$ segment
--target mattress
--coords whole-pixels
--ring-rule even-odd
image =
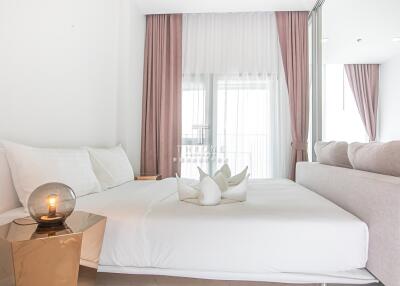
[[[166,179],[161,181],[145,182],[133,181],[107,191],[79,198],[76,209],[107,216],[107,225],[100,262],[99,271],[138,274],[153,274],[183,276],[197,278],[247,280],[285,282],[294,282],[290,275],[304,278],[296,281],[317,282],[309,277],[323,274],[329,277],[340,276],[344,273],[352,273],[357,281],[371,281],[372,277],[361,270],[366,266],[368,247],[368,227],[356,217],[315,193],[289,180],[258,180],[250,181],[247,202],[206,207],[178,201],[175,179]],[[0,223],[16,215],[8,213],[0,217]]]

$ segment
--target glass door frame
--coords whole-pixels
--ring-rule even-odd
[[[310,120],[311,120],[310,129],[311,146],[308,147],[311,153],[309,157],[312,161],[316,161],[316,157],[313,146],[314,146],[316,142],[322,140],[322,6],[326,0],[318,0],[312,10],[310,11],[308,21],[311,28],[310,42],[311,44],[310,54],[311,60],[311,69],[310,73],[311,77]]]

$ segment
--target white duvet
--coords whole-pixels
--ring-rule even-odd
[[[142,268],[150,267],[194,271],[256,273],[275,272],[320,273],[346,271],[365,267],[367,259],[368,231],[366,224],[347,212],[320,196],[288,180],[264,180],[250,182],[247,202],[214,206],[200,206],[179,201],[177,196],[176,179],[167,179],[155,182],[131,182],[120,187],[97,194],[80,198],[77,204],[77,209],[104,215],[108,218],[105,238],[100,262],[101,266],[116,266]]]
[[[246,279],[266,274],[299,273],[303,275],[323,273],[336,273],[346,271],[355,271],[366,266],[368,245],[368,230],[365,223],[322,197],[288,180],[270,180],[250,181],[246,202],[213,206],[201,206],[179,201],[175,179],[166,179],[161,181],[151,182],[130,182],[119,187],[77,199],[77,209],[107,216],[107,225],[100,262],[100,271],[108,271],[125,273],[164,274],[163,270],[171,270],[167,274],[205,278]],[[267,278],[254,278],[254,280],[262,280]],[[150,269],[158,269],[159,271],[147,271]]]

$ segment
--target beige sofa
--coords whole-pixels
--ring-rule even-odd
[[[296,173],[296,182],[318,193],[359,218],[368,224],[370,234],[369,249],[369,256],[367,265],[367,269],[381,281],[385,286],[400,286],[400,177],[395,177],[351,169],[325,165],[318,163],[302,162],[297,164]]]

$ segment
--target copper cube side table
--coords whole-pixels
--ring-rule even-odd
[[[0,226],[0,286],[41,286],[45,285],[78,286],[79,269],[83,267],[88,269],[92,272],[90,284],[87,280],[84,285],[94,285],[104,234],[106,223],[106,217],[84,212],[76,211],[65,221],[65,226],[49,229],[38,228],[36,224],[27,224],[27,219],[22,219],[26,225],[21,225],[13,222]]]

